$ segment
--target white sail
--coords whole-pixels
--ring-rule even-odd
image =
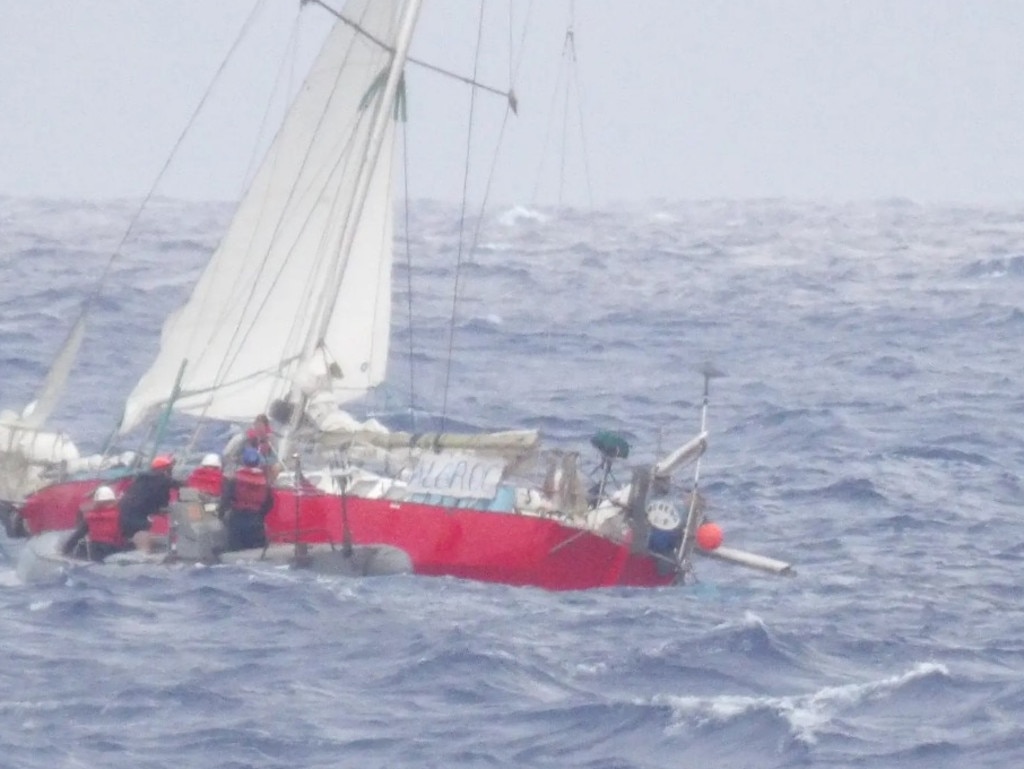
[[[86,315],[84,311],[73,327],[51,367],[37,397],[22,411],[20,423],[26,427],[39,428],[44,424],[58,403],[67,383],[71,371],[84,337]]]
[[[0,500],[19,500],[42,484],[43,474],[50,467],[78,459],[78,449],[67,434],[43,429],[44,424],[56,406],[65,387],[76,356],[84,337],[85,317],[84,312],[72,328],[35,399],[25,407],[20,415],[10,411],[0,411]]]
[[[175,410],[199,416],[236,421],[248,420],[298,385],[322,390],[326,381],[338,404],[359,396],[384,379],[389,340],[392,248],[392,192],[393,120],[388,120],[380,152],[369,151],[375,111],[394,109],[380,98],[400,26],[401,0],[359,0],[348,3],[342,15],[352,23],[336,22],[218,248],[185,305],[165,322],[158,356],[127,399],[120,430],[131,430],[169,400],[179,369],[185,364]],[[370,173],[365,201],[357,200],[357,179]],[[308,354],[308,339],[319,339],[314,356]],[[326,319],[318,313],[326,306],[334,310]],[[319,295],[336,287],[330,298]]]

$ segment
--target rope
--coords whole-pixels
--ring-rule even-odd
[[[447,416],[447,408],[454,348],[454,342],[463,255],[463,240],[468,193],[468,177],[475,99],[475,92],[471,92],[469,128],[467,140],[466,168],[463,183],[463,195],[460,222],[459,245],[449,331],[449,340],[440,428],[440,432],[444,432]],[[502,145],[510,114],[515,114],[510,103],[505,111],[486,181],[484,193],[468,253],[474,253],[478,245],[497,167],[499,152]],[[483,12],[481,8],[481,14],[474,70],[478,67],[482,38]]]
[[[588,203],[592,209],[594,204],[590,170],[589,155],[585,133],[583,103],[583,94],[575,47],[575,36],[573,36],[572,51],[572,80],[577,96],[576,102],[577,108],[577,116],[579,128],[585,179],[588,197]]]
[[[466,158],[464,169],[459,228],[459,236],[449,331],[448,350],[441,416],[440,431],[444,431],[447,418],[447,408],[451,375],[460,281],[464,252],[465,219],[468,202],[468,193],[469,171],[476,100],[476,90],[470,90],[469,116],[466,145]],[[481,3],[478,25],[477,42],[474,56],[473,75],[475,79],[479,67],[483,33],[484,7]]]
[[[103,283],[125,243],[147,207],[195,121],[202,110],[235,50],[244,38],[259,9],[267,0],[257,0],[244,23],[231,47],[219,66],[199,102],[173,146],[171,152],[130,222],[128,227],[101,274],[94,293],[86,302],[90,303],[99,296]]]
[[[415,414],[415,362],[413,298],[412,266],[409,203],[410,203],[409,188],[408,124],[406,122],[403,126],[403,167],[404,189],[405,250],[407,270],[407,305],[409,340],[409,408],[411,414]]]
[[[548,123],[545,130],[541,158],[533,193],[533,200],[538,201],[542,176],[547,159],[559,96],[562,96],[561,125],[561,150],[559,160],[559,172],[557,205],[562,206],[566,177],[566,166],[568,158],[569,122],[570,104],[575,93],[576,115],[579,126],[579,135],[585,183],[589,202],[593,207],[593,195],[589,160],[584,123],[583,98],[575,41],[575,3],[571,1],[567,30],[564,38],[562,55],[553,91]]]

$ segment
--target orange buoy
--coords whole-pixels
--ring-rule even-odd
[[[720,527],[716,524],[708,522],[699,526],[695,536],[697,544],[701,549],[709,551],[717,549],[723,543],[723,533]]]

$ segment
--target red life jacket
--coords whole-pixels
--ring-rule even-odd
[[[259,511],[266,501],[268,490],[267,480],[264,472],[256,468],[243,467],[238,469],[235,475],[235,481],[233,497],[231,501],[231,508],[237,511],[247,511],[254,512]]]
[[[88,537],[91,542],[123,547],[127,544],[121,533],[117,501],[100,503],[84,513],[88,529]]]
[[[256,447],[264,457],[271,455],[273,451],[271,442],[271,438],[273,434],[270,428],[261,425],[250,428],[246,433],[247,444]]]
[[[210,496],[219,497],[222,491],[223,473],[221,469],[213,467],[200,466],[193,471],[188,478],[186,485],[196,489],[202,493]]]

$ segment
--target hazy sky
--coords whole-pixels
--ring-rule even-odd
[[[526,204],[557,195],[563,156],[566,202],[587,203],[586,158],[594,201],[762,197],[840,200],[901,196],[921,201],[1024,202],[1024,3],[1017,0],[747,0],[576,0],[523,0],[513,3],[513,57],[524,61],[515,81],[522,114],[508,129],[494,199]],[[0,194],[94,199],[142,195],[147,191],[256,0],[0,0]],[[266,0],[249,38],[160,190],[163,194],[198,199],[235,199],[299,12],[298,0]],[[410,180],[415,196],[457,200],[464,173],[466,91],[431,74],[410,75]],[[479,12],[472,0],[426,0],[414,54],[470,74]],[[509,73],[507,3],[489,0],[485,78],[504,87]],[[572,6],[582,99],[570,101],[571,131],[562,132],[561,49]],[[330,19],[310,5],[302,13],[296,74],[284,80],[293,88]],[[490,96],[477,102],[484,129],[494,128],[502,113],[501,100]]]

